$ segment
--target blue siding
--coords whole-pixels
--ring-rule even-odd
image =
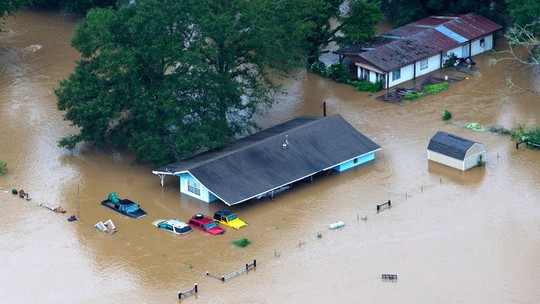
[[[209,203],[218,199],[213,194],[208,191],[208,189],[201,184],[188,173],[183,173],[179,176],[180,178],[180,192],[203,201]],[[189,190],[188,186],[188,182],[192,182],[194,185],[199,186],[200,194],[197,194]]]
[[[375,159],[375,152],[371,152],[360,157],[358,157],[347,162],[341,164],[333,168],[335,170],[341,172],[357,166],[359,165]]]

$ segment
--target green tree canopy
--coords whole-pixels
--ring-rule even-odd
[[[375,34],[375,26],[383,17],[378,3],[369,3],[365,1],[320,0],[297,0],[293,3],[296,7],[295,11],[299,12],[298,18],[303,21],[303,30],[306,34],[305,40],[309,51],[308,56],[308,64],[311,64],[317,60],[321,54],[328,52],[325,50],[331,43],[335,43],[339,46],[343,46],[352,44],[367,40]]]
[[[3,21],[6,16],[12,14],[18,9],[24,7],[30,3],[30,0],[0,0],[0,30],[2,27]]]
[[[524,27],[530,24],[535,24],[535,28],[533,29],[537,34],[540,30],[540,1],[536,0],[506,0],[508,7],[508,12],[513,22],[522,27]]]
[[[125,146],[136,152],[138,160],[162,164],[190,156],[199,150],[219,147],[236,136],[250,132],[255,126],[251,117],[271,103],[269,93],[276,89],[267,72],[267,66],[282,70],[300,64],[303,52],[299,31],[295,31],[297,19],[292,18],[290,1],[251,0],[144,0],[116,9],[92,9],[76,30],[72,44],[82,55],[73,73],[54,91],[58,98],[58,108],[65,111],[65,118],[79,128],[79,133],[62,139],[60,145],[71,149],[82,140],[98,146],[111,142]]]
[[[500,14],[506,9],[505,0],[415,0],[381,0],[381,9],[387,17],[394,21],[396,27],[404,25],[435,14],[457,14],[476,13],[487,17],[495,21],[501,22]],[[376,2],[379,0],[368,0],[371,2]]]

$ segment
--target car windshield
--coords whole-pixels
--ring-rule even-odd
[[[237,215],[235,214],[228,216],[227,219],[228,221],[232,221],[236,219],[237,219]]]
[[[189,230],[190,229],[188,225],[187,227],[179,228],[181,227],[175,227],[175,231],[178,233],[183,233]]]
[[[125,211],[128,212],[134,212],[140,209],[139,208],[137,205],[133,204],[134,205],[125,206]]]
[[[214,222],[212,222],[205,225],[206,230],[207,229],[211,229],[217,226],[218,225]]]

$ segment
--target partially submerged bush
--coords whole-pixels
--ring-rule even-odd
[[[434,94],[444,90],[447,90],[449,86],[448,83],[444,82],[440,82],[442,83],[438,83],[427,85],[424,88],[424,92],[425,90],[426,94]]]
[[[240,238],[242,239],[235,240],[234,239],[233,244],[239,247],[245,247],[247,246],[252,242],[250,241],[246,238]]]
[[[475,122],[471,123],[469,123],[466,128],[469,129],[476,131],[485,131],[485,129],[479,124]]]
[[[349,80],[349,74],[348,69],[345,65],[338,63],[330,65],[327,69],[327,76],[331,79],[337,82],[342,83],[347,83]]]
[[[426,93],[422,92],[417,92],[409,94],[408,94],[403,97],[406,100],[411,100],[416,99],[422,97],[426,95]]]
[[[366,81],[355,81],[351,83],[356,89],[356,90],[360,91],[373,92],[373,93],[378,91],[382,89],[382,82],[373,83]]]
[[[511,138],[517,142],[520,143],[522,142],[536,144],[540,144],[540,125],[539,125],[535,127],[526,127],[522,124],[517,127],[511,131]]]
[[[442,115],[442,119],[445,121],[447,121],[451,119],[452,117],[452,113],[448,110],[445,109]]]
[[[311,65],[310,70],[314,73],[320,75],[324,77],[327,77],[327,71],[326,66],[323,62],[319,61],[316,61]]]
[[[0,175],[6,174],[8,170],[7,167],[7,162],[4,160],[0,159]]]

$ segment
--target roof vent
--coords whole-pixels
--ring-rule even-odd
[[[282,143],[282,148],[285,149],[288,147],[289,143],[288,139],[288,135],[285,135],[285,140],[283,144]]]

